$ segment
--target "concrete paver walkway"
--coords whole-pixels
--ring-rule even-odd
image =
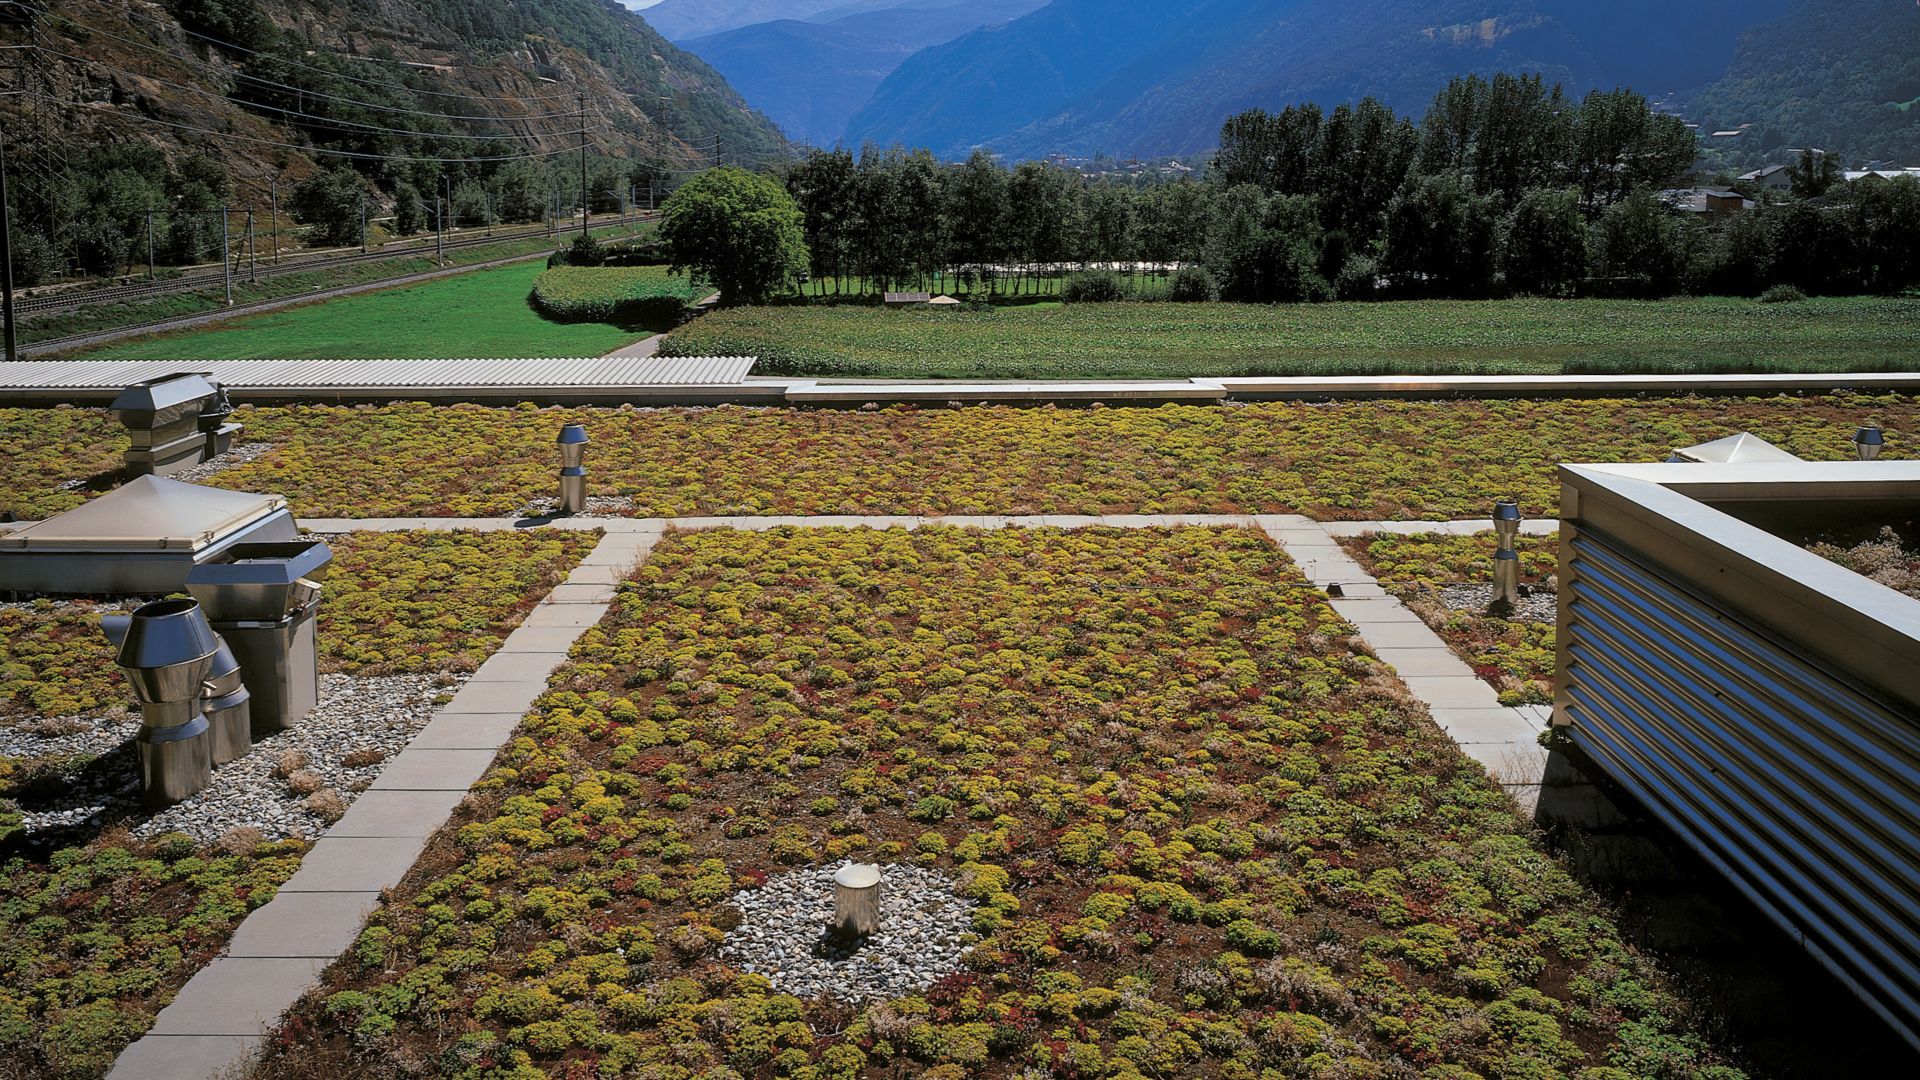
[[[121,1054],[108,1080],[201,1080],[244,1069],[282,1013],[312,987],[325,967],[350,947],[386,889],[395,887],[491,763],[580,635],[602,617],[614,596],[613,582],[643,560],[661,533],[658,528],[610,531],[564,583],[553,590],[311,849],[272,901],[250,914],[237,929],[227,953],[197,973],[158,1016],[149,1033]]]
[[[203,1080],[242,1073],[282,1014],[315,984],[325,967],[349,948],[386,890],[397,886],[514,732],[580,635],[602,618],[622,581],[668,529],[812,527],[1214,527],[1258,528],[1290,554],[1317,588],[1340,587],[1332,603],[1469,755],[1487,767],[1529,809],[1537,798],[1546,756],[1534,740],[1548,719],[1542,709],[1507,709],[1438,636],[1348,557],[1335,538],[1372,531],[1472,533],[1488,528],[1486,521],[1322,523],[1292,515],[1126,515],[784,516],[530,519],[494,518],[305,519],[303,525],[316,532],[551,528],[604,529],[603,541],[533,611],[314,846],[273,900],[248,916],[236,931],[226,954],[198,972],[159,1015],[149,1033],[123,1052],[108,1080]],[[1558,523],[1528,522],[1525,531],[1544,535]]]

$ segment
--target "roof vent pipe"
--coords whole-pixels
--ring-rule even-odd
[[[584,424],[567,424],[562,429],[556,441],[561,459],[559,486],[559,512],[566,515],[582,514],[586,508],[586,472],[584,468],[584,456],[589,439]]]
[[[1492,523],[1496,534],[1497,546],[1502,549],[1510,549],[1514,547],[1522,520],[1522,516],[1516,500],[1504,499],[1497,502],[1492,517]]]

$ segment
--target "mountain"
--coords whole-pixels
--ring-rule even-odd
[[[847,126],[847,141],[926,146],[949,158],[983,146],[1012,157],[1103,152],[1139,156],[1190,153],[1211,148],[1223,118],[1251,107],[1277,108],[1303,100],[1332,104],[1372,94],[1399,108],[1419,111],[1451,76],[1475,72],[1539,72],[1575,91],[1629,85],[1656,94],[1699,86],[1724,72],[1741,31],[1781,15],[1794,0],[1701,0],[1682,6],[1647,0],[1236,0],[1057,0],[1023,18],[923,50],[896,68]]]
[[[828,146],[839,140],[849,120],[893,69],[922,48],[945,42],[980,27],[1007,21],[1037,9],[1045,0],[922,0],[918,3],[877,9],[868,4],[842,5],[815,15],[811,20],[782,19],[680,42],[683,47],[711,64],[748,100],[770,117],[791,138]]]
[[[70,0],[36,19],[40,50],[28,74],[45,98],[11,118],[23,144],[34,148],[48,175],[97,146],[146,147],[174,162],[196,156],[210,159],[264,203],[267,176],[294,182],[323,167],[352,163],[389,191],[398,180],[398,164],[415,158],[472,157],[535,162],[579,143],[578,98],[582,94],[596,151],[685,168],[706,164],[715,145],[730,161],[766,160],[786,154],[783,138],[704,62],[666,42],[643,19],[606,0],[170,0],[163,4],[127,5],[115,0]]]
[[[867,6],[862,4],[849,5],[849,0],[664,0],[658,4],[642,10],[641,14],[658,32],[669,40],[677,42],[762,23],[784,20],[802,20],[837,9],[857,8]]]
[[[1795,0],[1787,14],[1744,35],[1727,74],[1694,98],[1688,112],[1719,129],[1751,123],[1762,130],[1762,145],[1816,146],[1838,152],[1851,161],[1890,159],[1904,165],[1920,165],[1920,6],[1905,0]]]

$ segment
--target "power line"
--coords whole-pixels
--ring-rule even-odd
[[[497,123],[514,120],[572,119],[573,112],[504,117],[481,115],[477,116],[450,114],[428,110],[411,109],[353,98],[275,81],[240,69],[227,73],[214,70],[222,77],[232,77],[310,97],[336,101],[372,110],[445,119]],[[178,63],[206,63],[181,56],[167,49],[110,32],[86,26],[61,16],[63,20],[90,32],[155,53]],[[510,101],[555,99],[495,99],[475,96],[479,100],[497,100]],[[0,3],[17,3],[19,0],[0,0]]]
[[[320,115],[244,99],[235,99],[210,89],[177,82],[156,76],[115,67],[87,58],[43,48],[43,52],[66,59],[89,64],[116,73],[149,80],[190,93],[198,94],[245,107],[263,109],[324,124],[362,130],[373,134],[481,141],[543,138],[565,133],[524,134],[520,133],[483,134],[419,131],[371,124]],[[572,118],[575,114],[558,114]],[[436,116],[440,114],[427,113],[422,115]]]
[[[168,25],[135,12],[127,11],[129,18],[140,18],[164,30],[175,30],[233,52],[264,57],[273,62],[319,72],[337,78],[370,86],[404,90],[414,93],[473,100],[518,101],[564,101],[564,96],[545,97],[495,96],[434,91],[396,83],[365,79],[293,60],[193,31],[181,26]],[[113,37],[118,36],[22,0],[6,0],[6,2],[68,23],[83,29]],[[375,57],[360,57],[355,54],[354,59],[403,64],[408,62]]]
[[[138,114],[115,112],[96,112],[96,114],[117,119],[131,120],[256,144],[291,150],[308,154],[319,154],[366,160],[399,161],[448,164],[486,163],[544,159],[572,151],[573,147],[524,154],[459,157],[365,153],[282,142],[163,120]],[[53,105],[65,104],[45,95],[30,95]],[[576,134],[572,132],[559,132],[555,136]]]

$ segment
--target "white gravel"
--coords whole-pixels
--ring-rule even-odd
[[[437,701],[457,687],[458,679],[435,675],[367,678],[325,674],[319,708],[293,729],[255,743],[248,755],[215,769],[211,785],[184,802],[155,813],[140,806],[133,735],[139,730],[137,716],[98,719],[91,732],[59,737],[63,740],[95,740],[106,745],[103,758],[84,774],[84,784],[54,805],[36,805],[22,814],[28,834],[58,830],[95,829],[124,816],[137,836],[148,838],[177,830],[210,844],[231,830],[243,826],[259,829],[266,838],[316,837],[325,831],[328,821],[304,807],[307,795],[294,792],[274,771],[284,753],[298,749],[309,759],[304,767],[348,805],[432,717]],[[382,752],[379,762],[350,767],[342,759],[360,749]],[[48,754],[50,740],[40,739],[37,756]]]
[[[825,931],[832,912],[833,880],[838,866],[810,868],[770,878],[761,888],[738,891],[731,900],[745,917],[721,945],[720,955],[743,971],[767,976],[777,990],[808,1000],[825,997],[852,1004],[888,999],[919,991],[957,970],[976,941],[971,929],[975,904],[954,892],[955,880],[940,871],[908,865],[882,866],[881,926],[877,932],[850,949],[830,939]]]
[[[168,478],[179,481],[191,483],[206,479],[230,468],[253,461],[274,448],[276,444],[269,442],[246,442],[233,447],[227,452],[200,464],[173,474]]]
[[[635,504],[631,496],[588,496],[585,512],[570,516],[576,518],[623,518],[629,516]],[[545,518],[559,516],[559,501],[557,497],[541,497],[529,501],[517,511],[517,516],[524,518]]]
[[[1436,590],[1442,603],[1451,610],[1482,616],[1487,614],[1495,596],[1492,584],[1455,584],[1440,587]],[[1555,623],[1557,617],[1557,598],[1554,589],[1539,586],[1523,586],[1521,600],[1510,617],[1529,622]]]

